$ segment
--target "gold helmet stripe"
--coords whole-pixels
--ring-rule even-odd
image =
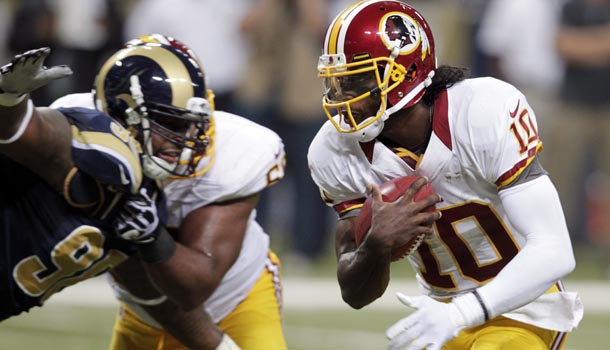
[[[366,1],[360,1],[350,6],[336,16],[330,26],[325,39],[325,47],[329,51],[324,54],[337,54],[337,44],[339,32],[345,22],[345,19],[349,14],[352,10],[361,4]]]
[[[165,49],[157,50],[155,46],[146,46],[142,45],[131,47],[121,50],[108,59],[102,67],[96,82],[96,88],[98,99],[101,101],[103,110],[107,112],[107,106],[106,97],[104,91],[104,84],[105,78],[110,70],[118,61],[131,56],[141,56],[149,58],[160,66],[163,70],[167,77],[166,81],[171,85],[173,94],[172,99],[172,105],[182,108],[186,108],[186,104],[189,98],[193,97],[193,87],[185,79],[190,80],[190,75],[183,62],[170,51]],[[124,99],[128,96],[122,96]]]
[[[328,31],[326,39],[325,46],[328,50],[327,54],[332,54],[343,53],[346,33],[354,17],[359,14],[362,9],[373,3],[385,1],[387,0],[379,0],[373,1],[365,0],[356,3],[346,9],[336,17]]]

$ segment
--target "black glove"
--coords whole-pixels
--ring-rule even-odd
[[[117,235],[123,239],[137,243],[148,243],[153,242],[156,238],[156,231],[159,225],[159,219],[157,213],[156,203],[149,194],[146,188],[142,187],[137,195],[129,197],[114,222],[114,228]]]

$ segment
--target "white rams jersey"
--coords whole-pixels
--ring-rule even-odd
[[[367,184],[372,183],[379,185],[388,180],[405,175],[419,175],[428,177],[434,189],[444,200],[435,206],[443,215],[434,225],[435,234],[425,240],[416,252],[407,258],[417,272],[418,281],[428,294],[437,298],[451,297],[484,284],[494,278],[525,244],[524,236],[509,221],[497,191],[511,183],[528,165],[542,148],[537,132],[536,118],[524,95],[511,85],[492,78],[466,79],[443,92],[434,103],[433,131],[425,153],[420,156],[401,148],[392,149],[375,140],[361,144],[354,138],[338,132],[328,120],[311,143],[308,156],[312,177],[318,186],[325,202],[341,214],[360,208],[365,199]]]
[[[168,217],[168,226],[178,227],[182,219],[195,209],[211,204],[244,197],[257,193],[284,177],[285,157],[283,143],[277,134],[269,129],[236,115],[220,111],[215,111],[213,121],[214,134],[212,138],[208,155],[199,162],[197,171],[200,175],[193,178],[167,181],[163,189],[167,197]],[[219,322],[231,312],[247,295],[265,268],[269,247],[269,237],[255,220],[255,210],[250,217],[239,257],[225,275],[220,285],[204,304],[206,310],[215,322]],[[52,106],[77,106],[94,108],[92,95],[88,93],[69,95],[55,102]],[[119,296],[146,322],[158,327],[157,323],[148,316],[138,304],[131,302],[122,292]]]

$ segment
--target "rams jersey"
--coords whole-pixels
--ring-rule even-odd
[[[419,175],[428,177],[434,189],[444,200],[435,206],[443,215],[434,225],[435,234],[424,241],[416,252],[407,258],[417,272],[418,281],[427,294],[437,298],[448,298],[483,285],[495,277],[513,258],[525,244],[525,237],[514,228],[508,218],[499,196],[498,191],[512,182],[533,160],[542,147],[538,136],[536,118],[525,97],[511,85],[492,78],[477,78],[463,81],[442,92],[434,103],[433,131],[425,153],[419,156],[403,148],[391,148],[376,140],[366,143],[361,143],[336,131],[330,121],[325,123],[310,145],[308,156],[312,178],[319,187],[323,199],[341,215],[360,208],[365,199],[367,184],[372,183],[379,185],[387,180],[406,175]]]
[[[165,182],[163,189],[167,198],[168,227],[178,227],[180,223],[189,213],[203,206],[245,197],[259,192],[283,178],[285,165],[285,156],[283,142],[275,132],[239,116],[221,111],[215,111],[211,127],[213,131],[210,146],[206,155],[198,164],[197,176],[189,179],[175,179]],[[264,269],[269,249],[269,237],[255,220],[257,212],[253,212],[250,217],[238,259],[225,275],[221,283],[204,304],[206,310],[215,322],[221,321],[246,297]],[[91,93],[69,95],[55,102],[59,105],[80,106],[94,108]],[[132,302],[127,298],[122,298],[142,320],[154,326],[160,327],[137,303]]]
[[[67,117],[72,129],[72,156],[75,167],[67,177],[63,196],[52,188],[38,176],[5,156],[0,155],[0,236],[3,253],[0,257],[0,299],[0,321],[40,305],[55,293],[68,286],[107,271],[121,262],[135,249],[127,243],[113,236],[111,228],[112,220],[126,197],[143,185],[155,190],[156,184],[143,180],[140,165],[138,146],[123,128],[106,115],[88,109],[71,108],[59,110]]]

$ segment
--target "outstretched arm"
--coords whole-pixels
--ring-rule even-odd
[[[71,136],[68,122],[62,114],[54,110],[46,108],[35,108],[28,97],[28,93],[41,87],[53,80],[62,78],[72,74],[68,67],[62,66],[47,68],[43,66],[44,61],[50,52],[48,47],[27,52],[17,56],[8,64],[0,68],[0,152],[38,174],[61,193],[65,176],[72,167],[72,163],[70,150],[71,144]]]
[[[255,194],[250,196],[222,203],[211,204],[195,210],[188,215],[181,223],[176,241],[176,251],[170,259],[163,262],[146,264],[147,272],[162,291],[167,294],[170,299],[187,309],[191,309],[205,302],[218,286],[225,274],[237,259],[239,255],[246,230],[249,218],[258,201],[259,195]]]
[[[120,237],[135,242],[139,248],[139,255],[149,276],[155,285],[174,302],[186,310],[190,310],[199,306],[215,291],[225,274],[238,258],[247,227],[249,218],[258,201],[259,195],[257,194],[221,203],[214,203],[194,210],[183,219],[176,235],[172,237],[163,226],[158,226],[158,220],[152,221],[156,216],[156,208],[154,202],[145,192],[129,200],[115,222],[115,230]]]

